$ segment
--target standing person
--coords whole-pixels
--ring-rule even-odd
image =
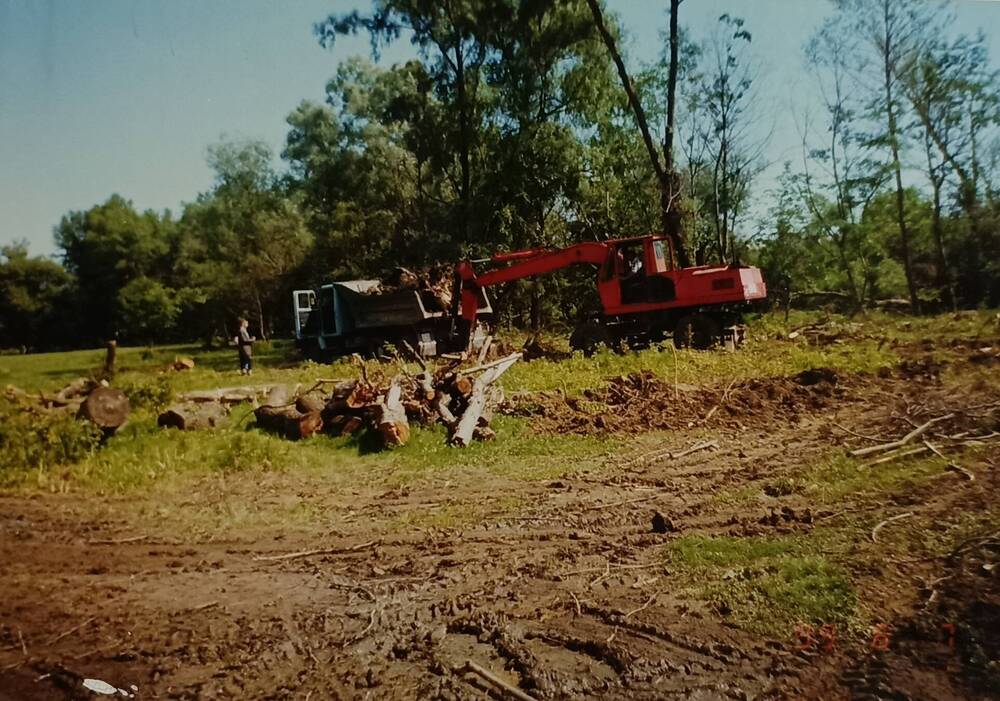
[[[250,335],[248,329],[248,320],[244,318],[239,318],[239,330],[235,340],[238,350],[240,366],[240,373],[249,376],[252,372],[252,348],[255,337]]]

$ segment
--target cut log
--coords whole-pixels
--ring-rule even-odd
[[[469,397],[473,390],[473,381],[467,376],[462,375],[455,378],[453,385],[453,393],[458,396]]]
[[[334,414],[357,412],[374,403],[377,399],[377,390],[366,381],[350,380],[337,385],[326,405],[326,412]]]
[[[450,397],[447,393],[439,393],[434,403],[434,407],[440,418],[443,424],[452,430],[457,422],[457,418],[449,407]]]
[[[79,409],[78,416],[92,422],[107,434],[112,434],[127,421],[130,410],[129,400],[125,394],[120,390],[108,387],[96,387],[84,400]]]
[[[497,436],[495,431],[487,426],[477,426],[473,432],[473,439],[477,441],[483,442],[495,440]]]
[[[486,396],[486,402],[477,423],[481,427],[488,427],[497,410],[506,398],[502,387],[494,384],[487,389]]]
[[[430,404],[434,402],[437,392],[433,383],[433,375],[429,372],[425,370],[415,376],[414,381],[417,382],[419,399]]]
[[[89,394],[96,384],[91,378],[79,378],[74,380],[53,395],[42,395],[42,403],[50,407],[60,407],[70,405],[79,405],[80,401]]]
[[[489,334],[484,341],[480,349],[479,353],[477,357],[477,363],[481,364],[484,363],[489,353],[493,340],[493,336]]]
[[[336,415],[328,419],[324,418],[324,432],[332,436],[338,436],[351,435],[361,430],[364,426],[364,421],[361,417],[352,415]]]
[[[473,438],[473,433],[488,402],[488,389],[499,377],[521,358],[521,353],[514,353],[486,369],[476,378],[469,398],[468,405],[455,427],[450,443],[460,447],[464,447],[470,444]]]
[[[394,380],[383,398],[382,396],[376,405],[376,426],[384,441],[386,446],[397,446],[404,445],[408,442],[410,435],[410,428],[405,409],[401,399],[402,391],[398,380]]]
[[[176,428],[180,430],[198,430],[215,428],[225,423],[229,414],[227,405],[217,402],[190,402],[170,406],[158,416],[157,425],[164,428]]]
[[[327,402],[323,395],[317,392],[312,392],[299,396],[296,400],[296,408],[301,412],[306,413],[321,412],[325,409]]]
[[[303,413],[293,406],[279,406],[263,405],[254,411],[255,418],[258,426],[266,430],[283,436],[291,440],[297,440],[311,437],[323,429],[323,420],[320,412]]]
[[[226,404],[237,404],[246,402],[250,403],[255,402],[266,396],[274,387],[270,385],[260,386],[230,387],[213,390],[190,391],[179,395],[180,399],[184,401],[207,402],[220,402]]]

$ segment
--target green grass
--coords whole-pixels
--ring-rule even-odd
[[[668,566],[686,585],[686,589],[691,595],[708,602],[739,626],[759,634],[782,638],[790,637],[799,623],[818,624],[832,623],[849,627],[856,626],[859,618],[856,593],[846,570],[820,553],[830,541],[824,536],[712,537],[693,535],[678,539],[668,546],[666,556]]]
[[[578,354],[562,363],[543,360],[515,365],[502,382],[508,390],[563,390],[574,392],[597,386],[609,377],[647,369],[668,378],[693,384],[727,381],[737,378],[788,375],[813,367],[828,367],[847,372],[868,372],[897,363],[899,358],[888,341],[917,342],[932,336],[940,346],[948,339],[966,340],[996,337],[999,328],[994,313],[989,311],[915,318],[873,314],[855,319],[794,311],[787,321],[779,314],[769,314],[751,320],[746,344],[738,353],[685,351],[651,349],[619,355],[606,351],[587,359]],[[177,355],[195,359],[195,370],[166,374],[174,392],[248,383],[236,370],[235,350],[229,348],[206,350],[195,344],[152,347],[123,347],[118,350],[119,383],[129,383],[163,370]],[[56,389],[75,377],[90,375],[103,364],[104,349],[65,352],[0,356],[0,382],[31,391]],[[278,340],[256,344],[254,384],[311,382],[320,376],[347,377],[357,373],[345,359],[327,367],[298,360],[290,340]],[[788,331],[821,321],[844,333],[845,343],[813,346],[804,337],[788,340]],[[565,335],[546,335],[545,342],[564,349],[568,348]],[[524,334],[504,331],[514,346]]]
[[[946,462],[936,456],[926,457],[915,456],[872,466],[838,451],[819,464],[807,470],[801,476],[790,479],[796,491],[800,491],[815,501],[821,503],[836,503],[851,495],[869,493],[883,493],[901,491],[939,475],[945,471]]]
[[[570,472],[598,467],[604,454],[619,448],[619,441],[595,437],[563,436],[541,436],[533,433],[524,418],[496,417],[493,424],[499,436],[496,440],[459,449],[446,445],[444,427],[415,428],[406,447],[376,452],[365,438],[319,436],[296,443],[256,430],[244,421],[249,408],[235,409],[230,426],[211,431],[185,432],[157,428],[154,413],[141,411],[103,447],[69,466],[42,464],[31,469],[5,472],[5,486],[64,490],[76,486],[116,493],[126,493],[162,481],[170,482],[204,475],[293,471],[322,478],[325,483],[332,484],[369,481],[394,486],[448,473],[498,475],[517,480],[549,479]]]
[[[678,382],[697,385],[726,382],[736,379],[791,375],[810,368],[828,367],[845,372],[871,372],[898,362],[898,357],[888,348],[879,349],[875,341],[818,348],[770,339],[748,341],[738,352],[647,349],[643,351],[619,355],[606,350],[587,358],[578,353],[568,360],[556,362],[541,360],[515,365],[503,379],[507,390],[562,390],[570,394],[598,386],[608,378],[648,369],[671,382],[676,376]]]
[[[230,384],[246,384],[246,379],[239,375],[235,349],[228,348],[207,350],[196,344],[182,344],[151,347],[122,347],[118,349],[116,382],[145,378],[163,373],[177,391],[224,386]],[[19,355],[0,355],[0,384],[10,384],[31,392],[57,389],[72,379],[94,375],[103,367],[105,349]],[[255,383],[263,384],[274,381],[289,382],[295,374],[303,375],[307,382],[318,375],[317,366],[297,361],[292,343],[286,339],[255,344]],[[196,364],[195,370],[181,372],[162,372],[177,356],[193,358]]]
[[[390,520],[385,529],[389,531],[407,531],[414,528],[432,528],[445,529],[476,525],[486,520],[496,520],[520,510],[526,504],[523,498],[510,495],[483,501],[447,503],[439,506],[409,510]]]
[[[840,450],[831,452],[819,462],[789,475],[772,479],[762,485],[745,485],[717,493],[712,499],[717,503],[730,505],[747,504],[769,497],[779,497],[796,494],[805,496],[811,504],[828,505],[840,503],[846,498],[859,495],[892,493],[902,491],[930,480],[945,472],[946,462],[935,456],[926,457],[915,456],[872,466],[859,459],[850,457]],[[971,455],[975,451],[966,451]]]

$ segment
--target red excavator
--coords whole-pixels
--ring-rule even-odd
[[[615,349],[626,343],[633,348],[661,342],[671,335],[675,346],[703,349],[722,343],[736,347],[742,339],[741,315],[749,303],[766,298],[766,287],[759,268],[737,264],[678,268],[671,241],[663,235],[648,235],[642,237],[581,243],[561,249],[532,249],[495,255],[485,261],[504,266],[477,275],[473,262],[467,261],[458,264],[456,269],[461,291],[459,312],[467,329],[474,330],[485,288],[582,264],[597,266],[597,285],[604,313],[580,324],[571,335],[570,346],[591,355],[601,343]]]

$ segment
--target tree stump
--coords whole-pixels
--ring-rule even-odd
[[[104,378],[109,379],[113,377],[115,373],[116,358],[117,352],[117,340],[109,340],[106,345],[106,355],[102,374]]]
[[[130,405],[127,396],[120,390],[108,387],[99,386],[90,393],[80,406],[78,416],[92,422],[108,435],[112,434],[125,423],[130,411]]]

